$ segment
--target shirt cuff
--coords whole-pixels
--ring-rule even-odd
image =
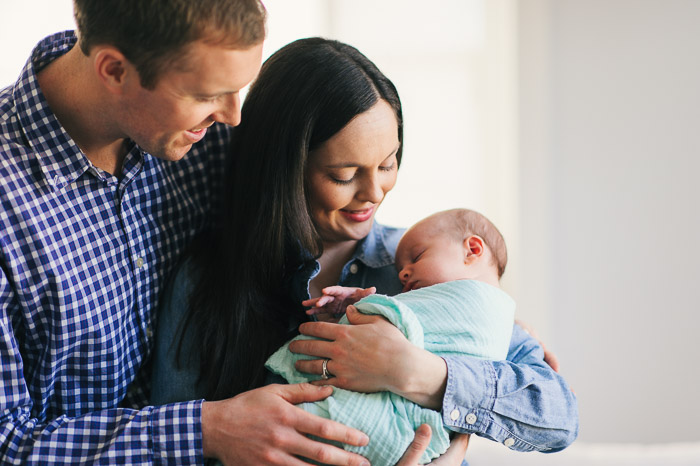
[[[515,435],[504,426],[495,420],[493,409],[496,401],[498,380],[495,368],[490,361],[473,358],[444,358],[448,369],[447,383],[442,408],[442,416],[443,422],[448,429],[462,433],[471,433],[491,439],[502,444],[511,449],[519,451],[535,451],[540,449]]]
[[[154,464],[203,464],[202,428],[201,421],[201,411],[203,400],[171,404],[151,409],[151,436],[153,444]]]

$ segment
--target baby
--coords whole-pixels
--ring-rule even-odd
[[[499,280],[504,271],[507,259],[504,240],[493,224],[482,215],[468,209],[453,209],[432,215],[411,227],[399,242],[396,253],[396,265],[404,292],[394,297],[375,294],[373,288],[365,289],[330,287],[323,290],[324,296],[303,302],[312,307],[308,312],[323,320],[334,320],[352,303],[361,313],[381,315],[397,326],[412,343],[440,356],[463,354],[492,360],[505,359],[512,331],[515,303],[499,286]],[[430,445],[421,461],[428,462],[443,453],[449,445],[449,431],[443,426],[440,413],[420,406],[390,392],[364,394],[336,388],[332,397],[322,401],[301,405],[305,410],[359,429],[369,435],[370,443],[365,447],[345,447],[364,456],[373,464],[396,464],[412,440],[416,428],[423,423],[430,424],[433,434]],[[286,344],[269,358],[266,367],[292,383],[312,381],[316,376],[299,373],[294,367],[295,361],[305,356],[291,353]],[[339,323],[348,324],[347,317],[341,317]]]

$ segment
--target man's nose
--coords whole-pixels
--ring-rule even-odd
[[[212,120],[232,126],[236,126],[240,124],[241,120],[240,98],[238,93],[227,94],[227,95],[221,99],[220,107],[212,116]]]

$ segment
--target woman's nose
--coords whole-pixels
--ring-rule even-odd
[[[361,200],[370,202],[374,203],[378,203],[382,201],[384,197],[384,191],[376,175],[367,178],[367,179],[363,185],[360,193]]]

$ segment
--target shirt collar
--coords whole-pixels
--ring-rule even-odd
[[[39,161],[43,175],[56,190],[76,180],[89,169],[96,170],[77,145],[64,129],[51,110],[37,82],[37,73],[54,60],[69,51],[78,42],[74,31],[65,31],[47,37],[38,43],[33,51],[13,89],[13,98],[21,129],[27,142]]]
[[[376,268],[394,264],[394,257],[389,251],[386,244],[384,236],[384,227],[373,220],[372,229],[368,235],[359,242],[354,254],[352,260],[359,260],[369,267]]]

